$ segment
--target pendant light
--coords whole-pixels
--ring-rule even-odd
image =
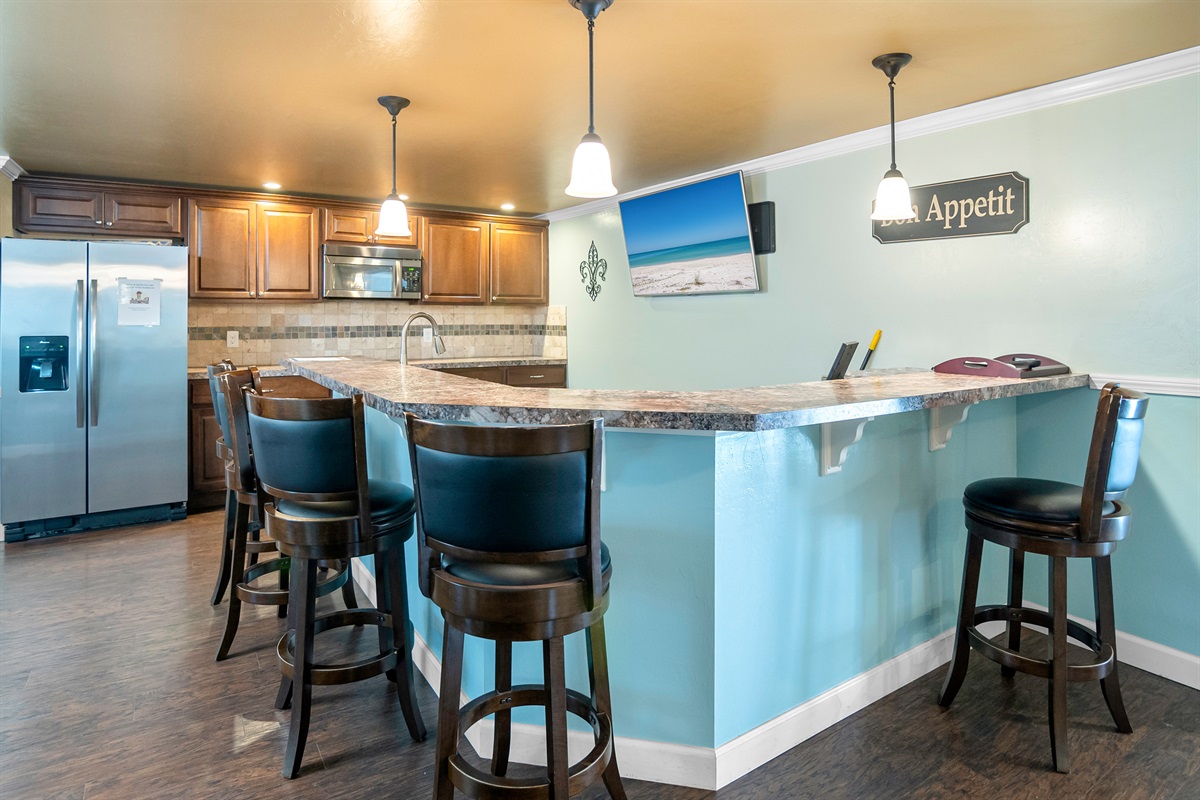
[[[609,197],[618,193],[612,181],[609,153],[594,129],[594,23],[597,16],[612,4],[613,0],[568,0],[573,7],[581,11],[588,20],[589,50],[589,123],[588,130],[575,151],[570,182],[565,191],[568,195],[584,198],[596,198]]]
[[[379,236],[409,237],[411,233],[408,223],[406,206],[399,197],[396,187],[396,118],[399,112],[411,103],[407,98],[396,96],[383,96],[378,98],[378,102],[390,113],[392,122],[392,163],[393,183],[391,192],[381,206],[379,214],[379,224],[375,232]]]
[[[890,128],[891,134],[891,165],[879,185],[877,192],[871,219],[876,220],[910,220],[915,218],[908,185],[902,173],[897,169],[895,151],[895,119],[894,80],[900,69],[911,61],[912,55],[905,53],[893,53],[879,56],[872,60],[872,66],[880,70],[888,77],[891,106]]]

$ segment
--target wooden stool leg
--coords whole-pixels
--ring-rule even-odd
[[[1049,723],[1053,761],[1056,770],[1061,773],[1069,772],[1069,760],[1067,748],[1067,588],[1067,563],[1065,557],[1051,557],[1049,584],[1049,612],[1052,618],[1052,644],[1049,687]]]
[[[1100,681],[1102,693],[1118,730],[1124,733],[1132,733],[1132,727],[1124,707],[1119,685],[1118,672],[1118,665],[1115,660],[1116,649],[1114,608],[1112,590],[1112,578],[1110,557],[1093,558],[1093,581],[1097,634],[1101,641],[1111,646],[1114,653],[1114,663],[1110,675]]]
[[[951,663],[937,702],[943,707],[949,707],[962,685],[968,668],[970,649],[968,630],[973,624],[979,580],[983,543],[981,538],[968,534],[958,621],[955,632],[955,638]]]
[[[603,619],[601,618],[590,627],[587,634],[587,659],[592,702],[597,711],[607,716],[612,725],[612,713]],[[614,742],[611,759],[603,774],[604,783],[613,800],[627,800],[619,772]],[[612,735],[615,741],[615,729]]]
[[[282,711],[291,707],[293,692],[293,680],[286,675],[281,673],[280,683],[275,702],[275,708]],[[296,629],[297,603],[292,601],[291,589],[289,587],[289,602],[287,606],[287,620],[285,628],[284,637],[288,637]]]
[[[355,609],[359,607],[357,602],[352,571],[352,559],[346,559],[345,563],[345,567],[347,571],[347,581],[341,586],[341,591],[344,603],[347,609]]]
[[[439,712],[436,741],[434,787],[434,800],[453,800],[454,787],[450,780],[448,767],[450,758],[457,752],[459,733],[459,701],[461,686],[464,638],[463,632],[446,623],[444,629],[442,668],[439,698]]]
[[[286,564],[280,568],[278,572],[278,589],[283,592],[289,592],[289,583],[290,561],[285,562],[280,561],[276,564]],[[277,610],[277,618],[288,618],[288,608],[286,604],[281,604]],[[286,556],[279,555],[277,558],[286,560]]]
[[[1023,586],[1024,550],[1011,549],[1010,554],[1009,587],[1009,595],[1008,604],[1010,608],[1018,609],[1022,607],[1023,599]],[[1008,649],[1019,653],[1022,627],[1021,623],[1010,619],[1006,624],[1007,629]],[[1006,678],[1012,679],[1017,671],[1013,668],[1001,666],[1001,675]]]
[[[543,641],[543,661],[544,683],[547,701],[545,708],[547,752],[547,771],[550,800],[568,800],[568,781],[570,764],[567,745],[565,659],[564,639],[560,636]]]
[[[225,631],[217,652],[215,660],[220,661],[226,658],[237,631],[240,620],[241,601],[236,592],[237,586],[243,582],[246,556],[247,529],[250,511],[249,505],[238,502],[237,507],[233,540],[230,595]]]
[[[284,757],[282,773],[285,778],[295,778],[299,773],[311,716],[313,648],[315,607],[316,561],[308,559],[296,559],[292,562],[296,568],[293,576],[288,605],[295,606],[296,632],[293,677],[293,683],[298,689],[291,713],[288,742]]]
[[[494,714],[494,736],[491,769],[492,775],[505,776],[508,770],[511,739],[511,710],[502,710]],[[495,688],[497,692],[509,691],[512,687],[512,641],[497,640],[495,644]]]
[[[231,490],[226,490],[225,507],[222,536],[222,550],[218,574],[210,602],[212,606],[220,603],[229,584],[232,561],[232,544],[236,518],[236,494]]]
[[[397,665],[395,673],[395,684],[400,704],[411,738],[417,742],[424,741],[427,735],[416,699],[415,672],[408,633],[409,619],[407,594],[405,582],[405,565],[403,542],[376,556],[377,565],[381,559],[384,565],[384,576],[377,575],[377,584],[381,579],[386,579],[388,585],[387,598],[390,604],[386,607],[392,623],[391,639],[397,654]]]

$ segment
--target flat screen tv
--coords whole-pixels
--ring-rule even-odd
[[[758,291],[759,287],[753,250],[742,173],[739,171],[620,202],[619,207],[635,296],[682,295]]]

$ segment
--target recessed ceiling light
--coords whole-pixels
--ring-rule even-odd
[[[507,211],[511,211],[515,209],[515,205],[512,203],[505,203],[500,206],[501,210]]]
[[[405,194],[401,194],[397,196],[402,200],[407,201],[409,198],[409,196]]]
[[[267,182],[263,184],[263,187],[269,190],[277,190],[281,188],[281,184],[276,182]]]

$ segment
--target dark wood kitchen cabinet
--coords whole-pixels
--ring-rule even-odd
[[[14,227],[24,233],[52,233],[151,238],[182,239],[185,234],[182,195],[177,192],[133,185],[108,184],[67,179],[29,177],[14,182]]]
[[[423,231],[424,274],[422,300],[429,303],[478,304],[520,304],[543,305],[548,302],[548,229],[545,223],[523,222],[475,217],[430,215],[425,220]]]
[[[205,511],[222,506],[224,501],[225,478],[223,461],[217,457],[215,443],[222,435],[217,421],[207,378],[196,378],[188,381],[189,401],[189,476],[188,511]],[[263,390],[289,397],[330,397],[330,390],[302,376],[286,375],[262,377]]]
[[[374,234],[379,224],[379,211],[377,206],[329,206],[324,209],[323,239],[327,242],[333,242],[402,247],[420,247],[420,236],[423,219],[410,211],[408,215],[409,228],[411,233],[409,237],[381,236]]]
[[[519,387],[566,388],[566,365],[525,365],[523,366],[495,366],[439,369],[441,372]]]
[[[197,298],[230,299],[320,299],[319,207],[312,205],[276,202],[259,202],[219,197],[194,197],[189,200],[191,231],[189,242],[189,296]]]

